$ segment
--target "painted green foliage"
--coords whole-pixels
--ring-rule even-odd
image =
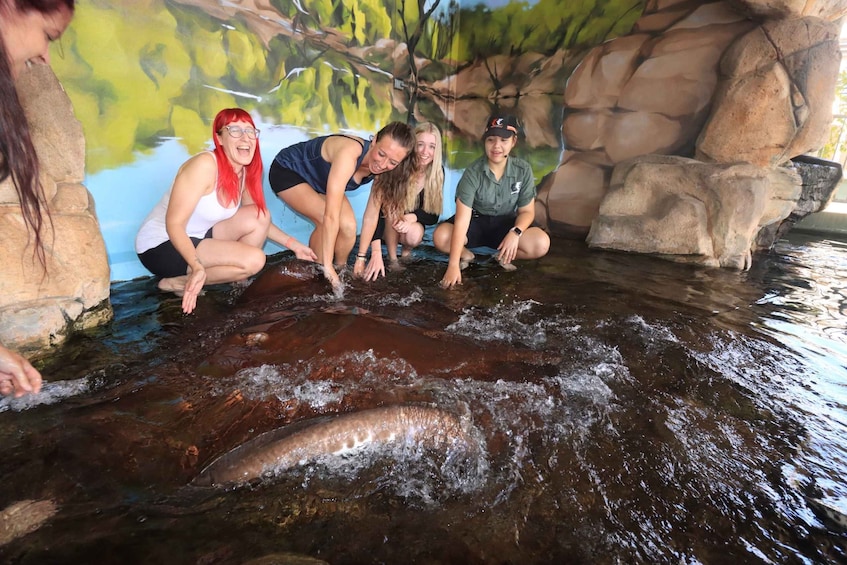
[[[457,61],[469,61],[482,55],[506,54],[515,55],[526,52],[551,53],[559,49],[584,49],[629,31],[643,10],[644,0],[602,0],[571,2],[563,2],[559,0],[540,0],[536,3],[512,2],[500,8],[493,9],[481,4],[460,10],[456,54]]]
[[[568,2],[541,0],[534,4],[518,2],[494,9],[481,5],[463,9],[453,0],[271,0],[270,5],[279,12],[280,32],[270,37],[257,33],[249,17],[234,10],[235,16],[223,20],[207,14],[202,7],[181,4],[178,0],[145,0],[129,3],[108,3],[78,0],[75,18],[54,54],[53,67],[68,92],[87,136],[89,173],[133,162],[135,152],[147,152],[166,137],[178,137],[191,153],[203,149],[209,137],[208,124],[219,109],[236,105],[258,113],[268,122],[299,126],[316,132],[346,128],[370,131],[391,120],[407,118],[394,107],[390,74],[395,70],[390,48],[382,58],[364,61],[356,46],[373,45],[388,37],[412,45],[419,58],[438,61],[441,74],[455,70],[482,54],[533,52],[549,53],[557,49],[589,45],[628,30],[642,9],[634,0],[596,0],[592,2]],[[342,40],[341,48],[319,43],[321,38],[329,35]]]

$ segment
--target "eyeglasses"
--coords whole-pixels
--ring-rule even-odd
[[[223,129],[226,129],[229,133],[231,137],[236,138],[240,138],[246,133],[249,139],[258,139],[260,132],[260,130],[251,127],[243,128],[239,126],[233,126],[224,126]]]

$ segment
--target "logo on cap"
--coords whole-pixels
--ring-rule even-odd
[[[511,137],[511,135],[517,135],[516,120],[510,116],[490,116],[488,124],[486,128],[486,135],[495,135],[497,130],[502,130],[506,137]]]

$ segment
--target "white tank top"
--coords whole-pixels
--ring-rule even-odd
[[[186,231],[189,237],[203,238],[208,230],[216,224],[235,215],[241,204],[241,193],[237,202],[232,208],[226,208],[219,203],[217,196],[217,190],[214,191],[200,198],[186,225]],[[135,245],[136,253],[142,253],[159,245],[169,239],[166,228],[166,215],[172,190],[172,186],[163,196],[144,220],[136,236]]]

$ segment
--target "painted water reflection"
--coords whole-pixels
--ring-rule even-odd
[[[271,554],[281,563],[309,557],[331,563],[598,563],[832,562],[847,559],[847,534],[823,515],[823,503],[844,510],[847,498],[847,341],[844,316],[847,245],[795,235],[747,273],[701,269],[621,254],[588,251],[578,243],[557,241],[550,256],[510,274],[486,262],[470,266],[463,286],[449,293],[436,287],[445,259],[427,251],[404,272],[371,284],[350,282],[342,299],[335,298],[311,267],[281,256],[248,289],[219,287],[206,294],[196,316],[182,317],[176,298],[158,294],[149,279],[117,284],[113,290],[116,318],[111,327],[77,339],[44,370],[48,383],[39,398],[0,401],[2,507],[18,499],[54,500],[59,513],[39,530],[0,548],[0,559],[12,563],[245,563]],[[463,459],[404,440],[276,471],[237,489],[186,486],[210,460],[266,431],[290,425],[296,428],[340,414],[399,404],[435,407],[466,419],[484,448],[476,458]]]

